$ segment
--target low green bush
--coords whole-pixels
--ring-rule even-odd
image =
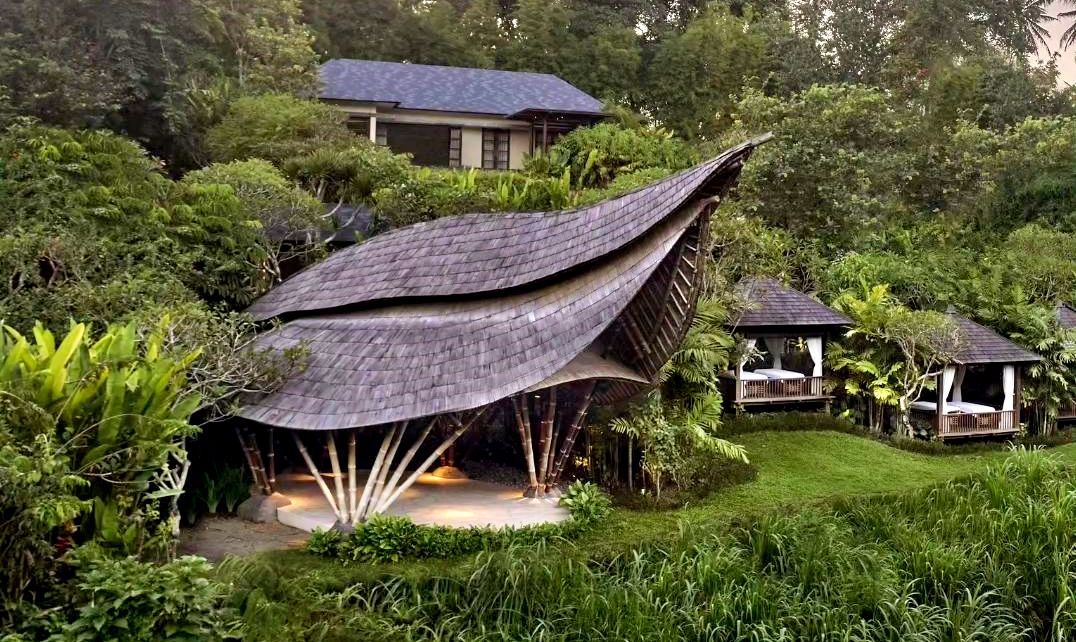
[[[307,552],[329,557],[337,557],[347,562],[395,562],[405,559],[447,558],[518,545],[532,544],[558,538],[575,538],[611,511],[611,501],[599,487],[589,482],[576,481],[567,488],[560,501],[569,511],[570,519],[564,522],[517,528],[510,527],[496,528],[485,527],[459,528],[419,525],[405,517],[380,515],[375,516],[346,535],[334,530],[315,530],[306,547]]]
[[[165,564],[144,563],[132,558],[111,558],[92,547],[81,547],[70,561],[78,570],[64,603],[39,613],[33,622],[23,622],[22,633],[34,639],[46,639],[51,642],[77,642],[87,640],[108,640],[137,642],[162,641],[215,641],[239,639],[240,623],[234,610],[227,605],[228,587],[212,578],[212,566],[202,558],[184,557]]]
[[[865,434],[864,430],[848,420],[825,413],[817,412],[789,412],[785,413],[774,413],[742,414],[725,418],[720,429],[721,435],[732,435],[759,432],[822,431],[831,431],[855,434]]]

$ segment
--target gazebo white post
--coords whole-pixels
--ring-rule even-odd
[[[822,377],[823,371],[823,337],[819,336],[815,337],[809,337],[805,340],[813,363],[812,368],[812,377],[816,379],[811,380],[811,394],[820,396],[822,392],[821,382],[817,378]]]
[[[947,413],[948,397],[953,385],[957,367],[950,365],[944,367],[940,378],[938,394],[938,400],[936,406],[936,411],[939,417],[938,422],[939,434],[943,425],[947,427]]]
[[[1013,427],[1012,420],[1012,412],[1015,407],[1015,366],[1011,364],[1006,364],[1002,370],[1002,381],[1004,396],[1002,410],[1008,413],[1003,415],[1002,429],[1010,429]]]

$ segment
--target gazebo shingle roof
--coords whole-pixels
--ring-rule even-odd
[[[757,329],[769,327],[813,327],[832,328],[849,325],[850,319],[807,295],[786,286],[776,279],[760,277],[750,277],[742,280],[737,284],[737,293],[746,301],[747,307],[734,324],[737,329]]]
[[[701,254],[712,197],[729,189],[757,141],[751,141],[682,174],[612,201],[568,213],[468,215],[407,228],[340,252],[283,283],[251,308],[259,319],[291,318],[259,339],[259,347],[280,350],[303,344],[309,353],[307,366],[273,393],[247,402],[239,415],[264,424],[302,430],[331,430],[375,425],[479,408],[518,393],[557,383],[592,377],[636,389],[656,376],[655,366],[670,358],[691,321],[705,255]]]
[[[960,339],[954,361],[966,365],[1002,363],[1027,363],[1040,361],[1041,357],[1023,348],[990,329],[962,316],[950,309],[947,313],[959,329]]]

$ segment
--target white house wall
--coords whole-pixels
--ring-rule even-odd
[[[346,103],[330,101],[349,115],[371,118],[371,122],[386,123],[442,125],[461,128],[461,166],[480,168],[482,164],[482,129],[486,128],[493,129],[510,130],[510,149],[509,168],[515,170],[522,169],[526,155],[530,153],[531,127],[530,122],[508,120],[501,118],[470,114],[422,111],[396,110],[382,106]]]

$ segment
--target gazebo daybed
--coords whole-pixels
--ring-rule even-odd
[[[732,185],[760,138],[730,149],[714,159],[623,196],[577,210],[541,213],[474,214],[445,218],[400,229],[343,250],[286,280],[249,309],[256,319],[281,323],[259,340],[262,347],[277,350],[306,346],[307,365],[272,394],[248,401],[239,414],[255,426],[241,435],[262,492],[272,493],[274,472],[262,464],[272,460],[273,429],[288,431],[340,524],[355,524],[384,511],[466,431],[495,415],[510,419],[521,438],[529,482],[526,496],[541,496],[553,489],[566,469],[590,403],[617,403],[650,388],[691,324],[703,274],[709,214]],[[322,475],[304,444],[316,436],[323,440],[333,476]],[[358,489],[358,454],[372,460],[368,483]]]
[[[788,287],[773,278],[746,278],[737,284],[737,292],[747,306],[730,328],[745,339],[741,358],[734,369],[721,375],[726,399],[738,406],[823,402],[829,399],[823,388],[823,346],[825,337],[838,332],[850,323],[848,318],[802,293]],[[809,356],[809,364],[805,361],[798,366],[788,364],[788,348],[793,340],[801,340]],[[760,340],[768,355],[763,357],[755,352]],[[759,366],[748,369],[749,365],[762,361]]]
[[[1020,384],[1022,367],[1040,360],[1039,356],[1030,352],[995,332],[958,314],[951,308],[947,313],[959,330],[959,343],[951,364],[945,366],[937,381],[937,401],[915,401],[911,406],[913,421],[929,422],[938,438],[943,440],[959,438],[1014,435],[1020,430]],[[979,384],[973,394],[974,401],[965,400],[964,383],[970,373],[977,378]]]

